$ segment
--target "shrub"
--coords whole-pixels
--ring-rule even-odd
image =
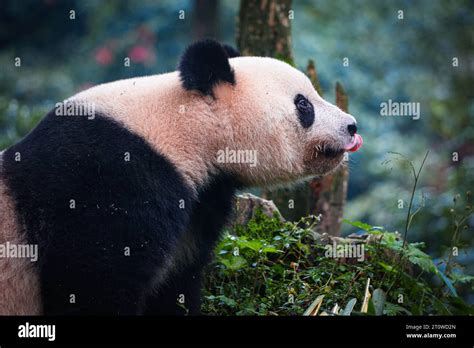
[[[259,212],[246,226],[239,226],[227,231],[215,250],[215,261],[208,267],[205,279],[202,313],[212,315],[302,315],[309,308],[307,313],[357,315],[379,314],[392,315],[449,315],[474,314],[474,309],[457,296],[455,288],[456,278],[472,284],[474,278],[458,272],[455,277],[447,276],[436,266],[431,257],[422,251],[423,243],[404,244],[399,235],[364,223],[345,221],[363,232],[365,256],[363,261],[327,257],[327,249],[320,239],[314,237],[313,229],[318,219],[312,216],[303,219],[297,223],[281,222],[277,216],[270,218]]]

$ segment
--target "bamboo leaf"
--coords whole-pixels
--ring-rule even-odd
[[[346,306],[342,314],[342,315],[346,316],[350,316],[357,301],[357,299],[356,298],[352,298],[346,305]]]
[[[451,281],[442,271],[438,270],[438,272],[437,273],[444,282],[450,291],[453,295],[453,296],[458,297],[458,295],[455,288],[454,287]]]
[[[378,288],[374,290],[372,299],[375,309],[375,315],[383,315],[383,312],[386,300],[386,296],[385,292],[382,289]]]
[[[368,278],[367,281],[364,297],[361,308],[361,312],[363,313],[367,313],[368,309],[368,306],[371,295],[369,291],[370,282],[370,278]]]
[[[322,303],[322,301],[325,295],[321,295],[317,297],[315,301],[312,302],[312,303],[304,313],[303,315],[306,316],[313,316],[317,315]]]

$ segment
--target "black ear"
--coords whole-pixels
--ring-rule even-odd
[[[226,48],[219,43],[213,40],[203,40],[195,43],[188,47],[181,58],[178,68],[183,86],[186,90],[197,90],[206,95],[213,95],[212,91],[214,86],[221,82],[227,82],[231,84],[235,84],[235,78],[234,73],[228,61],[228,56]]]
[[[241,55],[239,51],[233,47],[229,45],[225,44],[223,46],[225,51],[226,51],[228,57],[230,58],[239,57]]]

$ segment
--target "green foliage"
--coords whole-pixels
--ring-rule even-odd
[[[334,311],[340,315],[437,315],[474,314],[474,309],[465,303],[456,293],[456,284],[462,282],[474,284],[474,277],[460,273],[448,276],[440,270],[429,255],[422,251],[424,243],[403,243],[398,233],[388,232],[380,228],[360,222],[345,221],[367,233],[364,260],[340,259],[327,256],[326,248],[314,237],[313,229],[318,220],[313,216],[305,218],[296,223],[282,222],[276,217],[270,218],[258,211],[255,217],[245,226],[238,226],[227,232],[215,249],[215,261],[208,267],[205,279],[204,301],[202,307],[203,313],[214,315],[302,315],[306,311],[311,312],[320,304],[320,312],[332,313],[335,305],[339,308]],[[369,290],[372,295],[364,314],[360,311],[364,298],[367,278],[371,278]]]
[[[26,105],[22,105],[15,99],[8,99],[0,96],[0,115],[3,115],[0,118],[0,151],[9,145],[15,140],[27,134],[40,120],[48,110],[47,108],[40,106],[29,107]]]

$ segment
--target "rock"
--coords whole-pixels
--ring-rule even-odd
[[[255,212],[259,209],[263,212],[262,213],[269,217],[274,217],[275,212],[277,213],[279,218],[281,222],[284,222],[285,220],[281,215],[278,209],[274,203],[270,200],[266,200],[257,196],[253,195],[249,193],[242,193],[244,194],[237,195],[234,202],[234,212],[233,219],[230,224],[245,225],[255,216]]]

